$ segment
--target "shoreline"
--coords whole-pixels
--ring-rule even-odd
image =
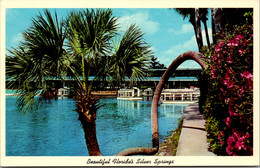
[[[183,118],[182,118],[179,123],[178,127],[174,130],[172,130],[170,135],[167,136],[163,142],[159,145],[159,149],[155,156],[176,156],[180,136],[183,125]]]

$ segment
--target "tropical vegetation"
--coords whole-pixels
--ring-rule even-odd
[[[96,137],[96,133],[95,122],[97,109],[99,108],[98,99],[91,96],[91,89],[92,85],[88,81],[89,74],[94,70],[98,70],[96,77],[98,79],[107,78],[118,85],[120,85],[125,76],[130,77],[132,84],[138,79],[144,78],[152,55],[153,54],[148,44],[144,41],[143,34],[140,28],[134,24],[129,27],[124,34],[121,40],[117,44],[114,40],[118,38],[117,28],[118,30],[117,19],[119,18],[114,17],[111,9],[84,9],[86,10],[73,11],[69,13],[66,19],[59,19],[56,13],[52,16],[50,10],[44,10],[44,15],[40,14],[32,20],[32,25],[23,34],[23,40],[17,48],[13,48],[9,50],[10,54],[6,56],[6,74],[13,82],[7,83],[7,87],[22,90],[18,100],[18,105],[22,111],[32,110],[35,107],[43,100],[47,100],[51,96],[48,96],[49,91],[53,86],[48,81],[49,79],[56,78],[63,80],[64,77],[71,77],[77,81],[77,86],[75,92],[77,111],[85,133],[86,142],[90,155],[101,155]],[[80,79],[81,75],[83,78],[82,82]]]
[[[206,21],[208,13],[208,9],[201,8],[197,9],[191,8],[178,8],[174,10],[185,18],[189,18],[189,22],[193,25],[196,38],[199,50],[203,55],[203,60],[207,65],[203,74],[200,78],[201,85],[200,110],[206,119],[207,140],[210,144],[210,150],[219,155],[253,155],[253,14],[252,9],[244,8],[212,8],[211,12],[213,40],[213,44],[209,45],[208,36],[206,34],[208,47],[202,47],[203,43],[201,37],[201,27],[198,19],[203,22],[205,29],[207,29]]]
[[[212,46],[212,49],[205,53],[205,62],[207,63],[208,67],[205,72],[204,77],[204,83],[202,87],[202,92],[206,93],[201,102],[202,107],[201,109],[207,120],[206,129],[208,133],[207,137],[210,144],[210,150],[219,155],[253,155],[253,30],[252,23],[249,22],[241,26],[236,26],[232,29],[228,28],[223,32],[218,34],[219,39],[216,45]],[[249,12],[244,15],[251,18],[253,13]]]

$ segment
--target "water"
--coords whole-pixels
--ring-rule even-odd
[[[9,156],[88,156],[88,151],[85,143],[84,134],[80,121],[78,119],[78,114],[74,111],[75,107],[75,102],[71,99],[60,99],[51,103],[46,103],[38,110],[24,114],[18,111],[16,105],[16,96],[6,96],[6,155]],[[136,101],[118,100],[114,98],[100,99],[100,103],[105,105],[98,110],[96,123],[97,127],[97,136],[100,148],[103,155],[108,156],[114,155],[119,152],[127,148],[140,146],[145,147],[152,147],[150,112],[151,105],[151,101]],[[185,105],[161,104],[159,108],[159,125],[160,143],[172,132],[170,131],[174,129],[178,126],[178,122],[182,115]]]

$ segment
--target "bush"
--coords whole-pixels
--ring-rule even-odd
[[[222,38],[206,55],[205,60],[209,68],[205,69],[204,80],[207,80],[207,87],[205,91],[206,95],[202,94],[202,98],[204,95],[204,100],[202,104],[203,113],[207,120],[206,129],[208,133],[208,141],[210,144],[210,149],[215,153],[219,155],[253,155],[253,29],[252,25],[245,24],[245,25],[239,27],[235,27],[232,33],[226,32],[220,34]]]

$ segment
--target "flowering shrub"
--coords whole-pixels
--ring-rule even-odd
[[[212,50],[207,54],[206,61],[208,65],[205,76],[207,76],[208,84],[206,94],[205,102],[203,102],[203,110],[204,115],[207,119],[206,129],[208,133],[208,140],[210,143],[211,150],[217,154],[222,155],[253,155],[253,29],[251,25],[245,25],[240,27],[236,27],[232,33],[222,33],[222,38]]]

